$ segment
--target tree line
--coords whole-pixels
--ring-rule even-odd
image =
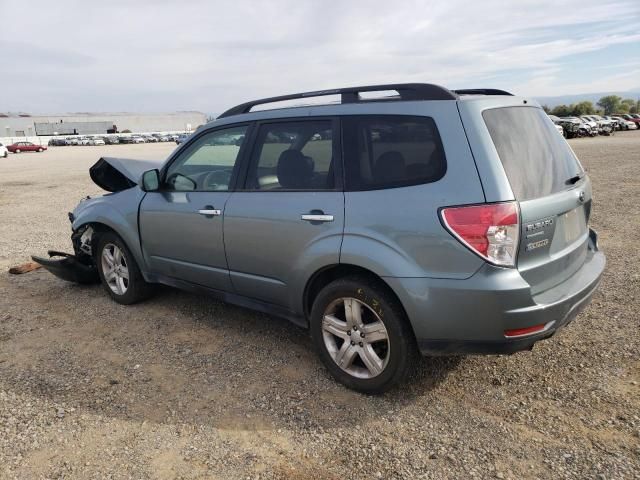
[[[616,95],[611,95],[600,98],[595,106],[592,101],[584,101],[568,105],[559,105],[551,109],[544,104],[543,109],[549,114],[560,117],[598,114],[603,115],[635,113],[640,113],[640,100],[636,100],[628,98],[626,99]]]

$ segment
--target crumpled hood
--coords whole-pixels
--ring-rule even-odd
[[[112,192],[116,192],[130,188],[138,184],[143,172],[156,168],[160,168],[163,163],[161,160],[143,160],[127,159],[108,157],[101,157],[90,169],[90,175],[92,179],[97,185],[105,190]]]

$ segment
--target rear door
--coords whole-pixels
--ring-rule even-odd
[[[235,290],[242,295],[292,309],[296,298],[301,298],[305,280],[315,269],[338,262],[344,224],[344,196],[341,186],[339,135],[338,121],[330,118],[305,119],[262,122],[258,127],[244,189],[233,193],[225,208],[225,243],[231,278]]]
[[[520,106],[485,109],[482,115],[514,195],[520,206],[522,230],[517,265],[523,277],[532,287],[533,295],[546,290],[564,281],[576,272],[586,260],[588,241],[588,222],[591,204],[591,184],[570,146],[555,130],[552,122],[541,108]]]

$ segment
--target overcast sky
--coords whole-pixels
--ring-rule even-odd
[[[354,1],[272,0],[268,1],[154,0],[69,1],[65,0],[0,0],[0,110],[39,113],[92,111],[153,111],[198,110],[216,114],[236,103],[260,97],[333,87],[396,82],[433,82],[452,88],[473,87],[498,87],[529,96],[614,91],[640,90],[640,0],[508,0]]]

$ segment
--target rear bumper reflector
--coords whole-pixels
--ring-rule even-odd
[[[504,336],[508,338],[513,338],[526,336],[531,335],[545,331],[549,329],[554,322],[553,321],[533,326],[529,327],[514,329],[504,330]]]

